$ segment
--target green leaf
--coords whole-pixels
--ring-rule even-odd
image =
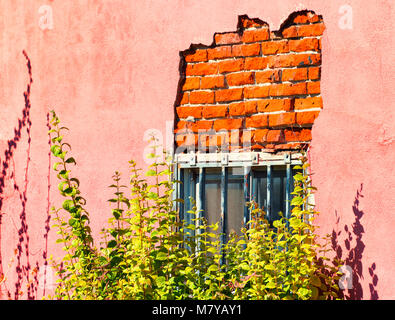
[[[167,259],[168,258],[166,253],[164,252],[159,252],[156,257],[156,260],[158,260],[162,261]]]
[[[74,158],[72,157],[68,158],[65,162],[68,163],[72,163],[76,164],[76,162]]]
[[[207,270],[207,272],[210,272],[208,273],[212,272],[216,272],[218,270],[218,266],[214,264],[212,264],[212,266],[211,264]]]
[[[112,248],[116,246],[117,245],[117,241],[116,240],[112,240],[108,242],[107,246],[108,248]]]

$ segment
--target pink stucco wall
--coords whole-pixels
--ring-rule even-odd
[[[48,205],[59,205],[56,178],[52,173],[48,179],[49,165],[46,113],[54,108],[65,125],[72,129],[66,138],[71,142],[78,165],[73,172],[80,178],[82,191],[87,199],[95,234],[99,231],[109,216],[107,200],[111,195],[108,189],[113,171],[120,170],[127,180],[129,159],[135,159],[144,167],[143,152],[148,143],[143,138],[145,130],[153,128],[165,132],[166,121],[173,121],[179,73],[179,51],[187,49],[191,43],[211,44],[214,32],[235,31],[238,15],[245,14],[268,22],[272,30],[277,30],[290,13],[297,10],[310,9],[323,16],[326,27],[322,43],[323,53],[321,89],[325,107],[313,127],[313,140],[310,153],[314,184],[319,188],[315,200],[321,213],[318,221],[322,234],[336,232],[335,248],[354,270],[354,287],[347,295],[355,299],[395,299],[393,274],[395,262],[393,244],[395,177],[395,115],[393,87],[394,50],[392,21],[394,7],[390,1],[352,0],[304,0],[260,1],[188,0],[158,1],[39,0],[23,1],[6,0],[0,3],[0,143],[1,175],[5,183],[2,198],[0,234],[1,271],[7,274],[7,289],[15,293],[17,259],[8,267],[18,243],[24,244],[19,265],[44,266],[43,252],[59,253],[59,246],[54,244],[55,234],[50,230],[48,243],[45,237]],[[22,50],[26,50],[32,63],[33,80],[31,96],[31,141],[29,145],[25,126],[10,159],[8,169],[3,172],[6,151],[21,118],[28,75]],[[39,7],[49,4],[53,14],[53,28],[43,30]],[[345,30],[343,4],[352,9],[352,28]],[[20,242],[18,234],[23,217],[25,212],[27,228]],[[42,284],[34,295],[40,297],[43,292]],[[26,187],[26,202],[22,198]],[[48,181],[52,187],[48,194]],[[27,243],[29,254],[24,250]]]

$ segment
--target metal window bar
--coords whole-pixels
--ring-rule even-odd
[[[273,208],[273,166],[282,165],[286,165],[285,188],[285,216],[289,219],[291,212],[290,205],[292,186],[293,186],[292,165],[300,164],[299,154],[273,155],[254,153],[228,154],[184,154],[176,155],[175,160],[177,168],[177,178],[183,183],[176,190],[178,194],[176,198],[184,199],[184,205],[179,206],[180,219],[184,219],[187,225],[191,223],[191,217],[188,211],[192,209],[189,197],[196,195],[197,205],[197,210],[204,210],[205,204],[205,191],[206,175],[205,168],[221,168],[220,178],[221,184],[221,216],[220,225],[221,231],[224,235],[221,236],[221,247],[225,244],[227,239],[226,234],[227,217],[228,213],[227,201],[229,176],[228,172],[228,168],[233,167],[244,167],[243,182],[244,200],[247,202],[254,200],[258,203],[258,179],[262,179],[262,174],[255,174],[254,170],[258,167],[266,167],[266,205],[264,209],[270,222],[274,217]],[[245,206],[243,214],[243,220],[245,226],[250,218],[250,210]],[[198,167],[199,171],[197,177],[190,169]]]

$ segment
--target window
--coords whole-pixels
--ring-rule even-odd
[[[249,221],[250,213],[246,203],[252,200],[256,201],[265,212],[270,223],[279,218],[280,210],[286,217],[290,216],[290,203],[293,186],[293,165],[300,164],[298,154],[287,153],[280,155],[274,155],[266,153],[250,152],[252,153],[222,153],[202,154],[196,153],[176,155],[176,179],[183,183],[178,186],[176,197],[184,199],[184,204],[179,204],[180,219],[185,219],[187,224],[191,223],[191,218],[188,213],[192,206],[189,200],[190,195],[196,200],[197,209],[202,211],[209,224],[220,222],[218,232],[228,235],[232,230],[240,234],[240,229]]]

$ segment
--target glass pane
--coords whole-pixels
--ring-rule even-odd
[[[243,184],[242,180],[228,181],[228,199],[227,203],[228,207],[228,217],[227,221],[226,228],[228,234],[233,231],[240,235],[242,235],[240,231],[243,226],[244,210],[245,202],[244,195]]]
[[[205,190],[205,211],[204,216],[206,217],[208,225],[218,222],[220,222],[221,210],[221,185],[219,177],[218,179],[206,181]],[[220,233],[220,223],[219,225],[218,233]]]

